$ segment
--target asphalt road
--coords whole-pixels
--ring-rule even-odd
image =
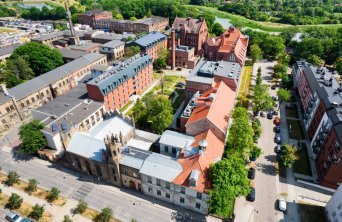
[[[62,196],[68,197],[77,200],[84,198],[90,207],[99,210],[105,207],[111,207],[115,217],[123,221],[131,221],[134,217],[139,221],[196,221],[206,221],[205,216],[163,202],[158,200],[153,200],[149,197],[140,193],[103,184],[94,184],[93,179],[85,176],[80,177],[80,174],[60,167],[51,165],[49,162],[38,159],[32,160],[16,160],[11,153],[0,151],[0,164],[3,171],[7,172],[11,170],[16,170],[23,180],[34,178],[39,181],[41,187],[48,189],[54,186],[60,188]]]
[[[276,144],[274,140],[275,133],[273,131],[274,126],[273,121],[266,118],[258,117],[261,123],[262,129],[262,133],[257,145],[263,149],[263,154],[257,159],[256,164],[257,169],[256,174],[254,181],[256,192],[256,199],[253,204],[255,209],[255,218],[254,218],[256,222],[263,222],[267,221],[271,222],[280,221],[283,217],[283,212],[278,211],[276,203],[279,186],[279,178],[276,172],[275,164],[276,162],[276,155],[274,151]],[[259,63],[254,66],[253,75],[253,83],[255,79],[258,67],[262,66],[262,71],[263,83],[269,85],[271,84],[271,67],[276,63]],[[270,89],[270,95],[275,97],[276,91]]]

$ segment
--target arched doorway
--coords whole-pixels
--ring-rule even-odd
[[[136,190],[136,186],[134,182],[131,180],[129,182],[129,187],[132,189]]]
[[[87,170],[90,175],[93,175],[90,165],[88,161],[85,161],[85,165]]]

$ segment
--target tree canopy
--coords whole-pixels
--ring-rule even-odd
[[[210,167],[210,176],[213,186],[213,187],[209,192],[210,199],[209,200],[209,208],[211,213],[227,218],[228,218],[232,215],[234,207],[234,199],[239,196],[248,194],[249,188],[248,186],[247,171],[244,160],[237,156],[230,156],[229,158],[225,158]]]
[[[34,120],[29,123],[22,125],[19,130],[19,136],[22,143],[20,147],[20,152],[26,153],[29,154],[34,154],[39,150],[43,148],[47,145],[47,141],[42,132],[41,131],[44,127],[45,126],[39,122],[41,121],[37,120]]]
[[[62,55],[57,49],[53,49],[46,45],[34,42],[30,42],[20,46],[17,48],[15,50],[9,58],[9,60],[15,60],[19,57],[24,58],[29,64],[29,68],[31,68],[35,75],[38,76],[58,67],[59,66],[63,65],[63,60]]]
[[[220,36],[225,30],[220,23],[216,22],[212,25],[211,30],[210,32],[216,35],[216,36]]]
[[[291,92],[289,90],[281,88],[281,89],[278,90],[277,93],[278,98],[280,103],[286,102],[290,101],[291,96]]]
[[[262,59],[262,53],[263,53],[259,46],[256,44],[252,44],[254,45],[250,46],[250,54],[252,58],[253,63],[261,59]]]
[[[294,162],[294,161],[298,159],[297,153],[297,149],[294,145],[290,144],[284,144],[282,150],[283,148],[283,152],[280,158],[280,162],[283,166],[291,168]]]
[[[151,129],[153,132],[161,134],[164,130],[170,126],[173,120],[173,109],[170,100],[162,95],[156,95],[150,94],[145,96],[142,100],[138,100],[136,104],[133,109],[133,115],[139,127],[147,129]]]
[[[29,8],[31,9],[26,10],[25,9],[21,15],[21,17],[22,17],[26,19],[35,20],[54,20],[65,19],[67,16],[66,12],[64,8],[60,6],[49,9],[48,7],[44,6],[41,9],[34,7]]]
[[[254,92],[252,100],[253,104],[253,110],[256,111],[266,111],[271,110],[274,106],[274,101],[271,97],[268,91],[269,89],[269,87],[267,85],[263,84],[259,84],[254,87]]]

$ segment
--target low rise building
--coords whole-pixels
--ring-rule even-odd
[[[139,46],[142,52],[142,53],[150,55],[152,58],[154,60],[159,57],[159,56],[162,52],[166,52],[167,48],[167,36],[159,32],[154,31],[140,37],[139,37],[126,45],[130,46],[135,45],[135,46]]]
[[[100,44],[96,43],[91,42],[93,41],[87,40],[82,40],[84,41],[79,41],[81,42],[77,45],[71,45],[67,48],[77,51],[80,51],[88,53],[98,53],[99,51]]]
[[[106,54],[108,60],[116,60],[121,57],[123,57],[124,53],[125,42],[124,42],[120,40],[113,40],[111,41],[101,45],[100,48],[100,53],[102,54]]]
[[[83,14],[78,15],[78,23],[85,25],[89,25],[90,27],[95,28],[95,23],[97,20],[108,19],[112,19],[112,12],[108,11],[105,11],[101,9],[93,9],[95,10],[91,10],[87,11]]]
[[[64,63],[67,63],[79,58],[89,53],[77,50],[74,50],[66,48],[62,48],[58,50],[62,53]]]
[[[9,46],[7,46],[0,48],[0,62],[4,61],[6,58],[10,57],[10,56],[14,51],[14,50],[22,44],[19,43],[14,44]]]
[[[15,101],[13,97],[9,96],[7,89],[5,85],[1,84],[0,87],[0,134],[8,130],[14,125],[20,122],[21,119],[19,111]]]
[[[125,42],[130,39],[134,39],[136,36],[136,35],[129,33],[125,33],[121,34],[111,33],[106,32],[104,33],[98,34],[93,37],[92,40],[92,41],[96,43],[105,44],[111,41],[115,40],[119,40]]]
[[[200,59],[198,56],[195,56],[195,52],[193,47],[178,45],[175,48],[175,66],[178,67],[182,67],[192,69],[194,68]],[[171,64],[171,60],[172,52],[170,47],[169,49],[170,55],[168,58],[168,64],[172,65]]]
[[[128,102],[131,95],[136,94],[141,92],[149,86],[150,86],[153,81],[153,77],[152,58],[150,55],[142,54],[138,54],[113,67],[108,71],[102,75],[92,80],[87,83],[88,94],[90,98],[103,102],[105,107],[105,111],[113,111],[122,107]]]
[[[107,30],[111,32],[120,33],[128,32],[129,33],[137,33],[157,31],[162,32],[165,30],[169,23],[167,18],[152,16],[152,17],[136,20],[137,21],[123,20],[103,19],[95,21],[95,28]]]
[[[213,61],[217,61],[222,60],[237,63],[239,63],[242,68],[245,62],[248,44],[249,38],[241,33],[236,27],[230,26],[221,36],[214,38],[207,38],[204,44],[203,49],[204,47],[203,53],[205,57],[209,60]]]
[[[342,182],[342,165],[341,161],[342,155],[341,149],[342,141],[342,87],[328,69],[321,67],[315,67],[308,63],[301,61],[295,63],[292,72],[295,84],[300,100],[300,104],[303,110],[304,128],[311,142],[311,148],[314,153],[318,178],[321,185],[336,189],[338,185]]]
[[[221,61],[215,62],[202,59],[198,63],[187,78],[186,80],[185,95],[185,101],[188,102],[193,95],[198,91],[201,93],[209,89],[212,89],[218,83],[222,81],[234,91],[236,91],[239,85],[239,81],[242,69],[239,63],[228,62],[226,61]]]

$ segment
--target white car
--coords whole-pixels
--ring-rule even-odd
[[[278,201],[278,206],[279,210],[285,212],[287,208],[286,207],[286,200],[282,198],[279,198]]]
[[[23,218],[21,217],[17,214],[13,212],[9,212],[9,214],[8,212],[5,218],[7,221],[14,222],[20,222]]]

